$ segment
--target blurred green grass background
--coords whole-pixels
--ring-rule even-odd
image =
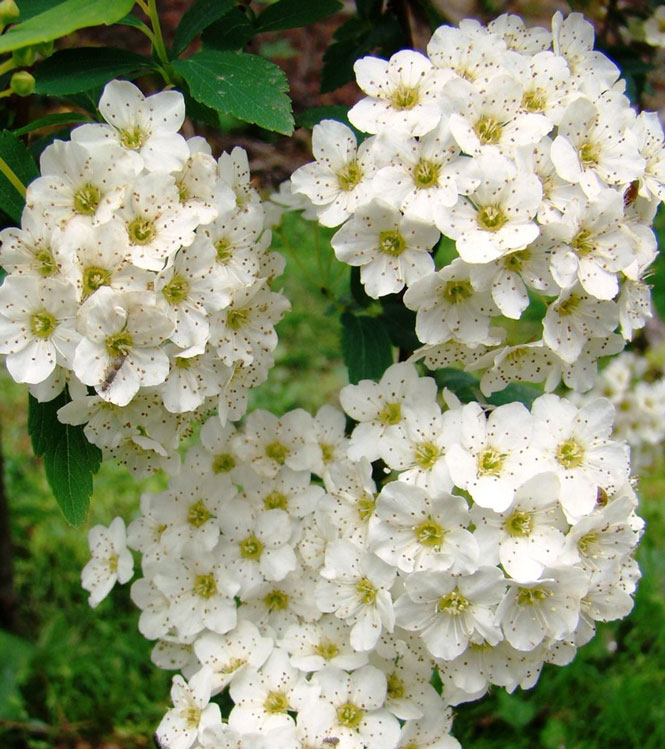
[[[25,388],[12,383],[4,373],[0,379],[0,413],[6,489],[10,501],[19,637],[0,631],[0,746],[4,749],[62,747],[113,749],[153,746],[151,735],[168,704],[171,674],[155,668],[148,657],[152,646],[137,631],[138,612],[129,599],[129,585],[119,587],[94,611],[87,606],[87,594],[80,587],[80,571],[88,559],[87,528],[121,515],[129,522],[137,513],[141,490],[163,488],[164,477],[157,476],[138,483],[123,468],[105,462],[96,478],[89,523],[83,528],[67,527],[45,481],[40,461],[33,457],[26,428],[27,396]],[[458,707],[453,732],[466,749],[541,747],[548,749],[581,749],[621,747],[665,748],[665,462],[639,477],[640,513],[648,523],[638,557],[643,574],[632,615],[626,621],[601,625],[595,640],[580,650],[573,664],[564,668],[546,665],[535,689],[510,695],[497,689],[482,701]],[[293,310],[278,327],[280,341],[270,378],[253,396],[251,405],[280,413],[299,406],[314,411],[325,402],[335,402],[335,392],[347,381],[339,346],[339,304],[347,292],[348,276],[332,258],[328,232],[289,215],[274,236],[273,246],[285,252],[287,271],[276,283],[292,301]]]

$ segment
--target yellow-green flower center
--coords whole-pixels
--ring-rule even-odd
[[[588,142],[583,144],[579,151],[579,158],[581,165],[585,168],[597,166],[599,158],[598,148],[597,145]]]
[[[521,271],[524,265],[530,259],[530,252],[529,249],[515,252],[508,255],[503,258],[503,265],[507,270],[517,272]]]
[[[114,555],[111,555],[108,561],[108,566],[110,571],[113,572],[117,572],[118,566],[118,557],[116,554],[112,554]]]
[[[182,276],[176,273],[168,283],[163,287],[162,292],[169,304],[176,305],[186,299],[189,291],[189,282]]]
[[[583,257],[592,252],[595,248],[595,244],[593,240],[593,236],[591,232],[585,229],[581,229],[571,241],[571,247],[576,250],[578,255]]]
[[[191,730],[197,727],[200,721],[201,714],[201,710],[195,706],[191,705],[182,709],[179,714],[185,724],[187,729]]]
[[[288,699],[284,693],[275,691],[268,692],[268,694],[264,702],[264,707],[267,713],[273,714],[284,713],[288,711],[289,704]]]
[[[315,653],[320,656],[326,660],[330,660],[336,656],[339,652],[339,649],[337,645],[331,641],[324,638],[315,648]]]
[[[419,92],[417,88],[404,85],[399,85],[394,91],[390,99],[392,106],[400,111],[413,109],[419,102],[420,98]]]
[[[44,278],[54,275],[57,271],[57,265],[53,256],[50,250],[45,248],[35,251],[35,257],[37,264],[37,272]]]
[[[190,525],[197,528],[205,524],[213,516],[204,503],[202,498],[190,506],[187,515],[187,520]]]
[[[468,599],[456,590],[452,591],[452,592],[441,597],[438,602],[437,607],[437,612],[443,612],[449,615],[456,616],[461,614],[471,605]]]
[[[362,170],[356,160],[352,160],[337,173],[338,184],[341,190],[348,192],[352,191],[360,182],[363,176]]]
[[[370,604],[374,603],[377,593],[377,589],[368,578],[361,578],[356,585],[356,591],[362,604]]]
[[[53,334],[57,326],[57,320],[52,314],[45,310],[43,310],[33,314],[30,319],[30,328],[31,332],[36,338],[47,339]]]
[[[226,452],[215,456],[212,463],[212,468],[215,474],[223,473],[227,473],[233,469],[236,465],[234,457]]]
[[[108,286],[110,283],[111,273],[108,269],[97,266],[90,266],[85,268],[82,274],[82,279],[83,295],[87,297],[103,286]]]
[[[413,181],[418,189],[426,189],[435,186],[438,182],[440,170],[440,166],[434,162],[424,159],[420,159],[415,167],[413,171]]]
[[[78,190],[74,196],[74,210],[78,213],[84,215],[95,215],[101,198],[101,191],[95,186],[89,183]]]
[[[127,226],[128,235],[131,244],[142,246],[148,244],[154,239],[156,232],[155,225],[153,221],[147,218],[139,216],[133,219]]]
[[[415,462],[421,469],[426,470],[432,468],[436,463],[441,455],[440,449],[434,444],[430,442],[423,443],[419,443],[415,449]]]
[[[520,588],[517,595],[517,603],[521,606],[527,606],[534,605],[541,602],[552,595],[544,588],[533,587],[535,588]]]
[[[216,241],[214,245],[216,249],[216,257],[218,262],[224,263],[230,259],[232,255],[231,248],[231,242],[225,238],[221,238]]]
[[[394,402],[392,403],[386,403],[379,415],[379,421],[386,426],[395,425],[400,423],[402,417],[401,412],[401,406],[400,402]]]
[[[505,530],[513,537],[525,537],[530,535],[533,530],[533,517],[528,513],[520,511],[516,511],[507,518],[504,525]]]
[[[406,692],[404,682],[395,672],[389,674],[387,678],[387,695],[389,699],[400,699],[404,697]]]
[[[541,89],[535,89],[525,92],[522,101],[522,107],[530,112],[541,112],[544,110],[547,103],[547,98],[545,92]]]
[[[387,230],[389,231],[384,231],[379,234],[379,251],[385,254],[396,257],[402,254],[406,248],[406,243],[401,233],[396,230]]]
[[[482,475],[488,475],[497,476],[500,474],[506,455],[492,447],[488,447],[480,452],[477,457],[478,472]]]
[[[265,453],[267,457],[281,465],[283,465],[290,452],[289,448],[278,440],[276,440],[266,446]]]
[[[216,583],[213,574],[200,574],[196,576],[194,583],[194,592],[199,596],[207,599],[214,595],[217,591]]]
[[[478,138],[483,145],[489,145],[498,143],[500,141],[502,132],[502,124],[489,115],[484,115],[475,123],[474,130]]]
[[[506,224],[508,219],[500,206],[495,205],[481,206],[477,213],[477,224],[483,229],[490,232],[496,232]]]
[[[129,332],[124,330],[108,336],[105,341],[105,345],[108,355],[113,358],[126,357],[129,353],[133,344],[133,338]]]
[[[288,500],[285,495],[277,491],[272,491],[264,499],[264,505],[267,510],[276,509],[287,510],[288,504]]]
[[[583,464],[585,456],[584,449],[575,439],[571,438],[561,443],[557,448],[556,457],[558,461],[564,468],[569,469],[577,468]]]
[[[581,298],[573,293],[572,295],[557,305],[554,309],[561,317],[566,317],[574,313],[581,303]]]
[[[243,558],[252,560],[256,560],[260,558],[264,547],[262,543],[255,535],[251,535],[243,540],[239,543],[240,551]]]
[[[320,446],[322,454],[322,459],[324,463],[329,463],[334,460],[335,454],[335,450],[334,446],[321,442]]]
[[[348,728],[355,729],[360,725],[364,715],[364,711],[349,701],[337,707],[337,719],[340,725]]]
[[[440,547],[444,538],[445,532],[441,525],[435,521],[430,516],[425,520],[413,528],[414,532],[419,543],[424,546],[434,548]]]
[[[146,139],[146,135],[138,126],[134,126],[133,128],[121,131],[120,134],[120,141],[124,147],[133,150],[137,150],[141,148]]]
[[[581,554],[585,556],[589,556],[593,546],[597,543],[598,539],[598,534],[595,532],[589,532],[580,538],[577,544],[579,550]]]
[[[220,672],[227,675],[236,672],[240,668],[247,662],[246,659],[232,657],[224,664],[219,668]]]
[[[266,594],[263,600],[265,605],[270,611],[283,610],[288,607],[289,599],[289,595],[279,589],[275,589]]]
[[[471,282],[468,280],[449,280],[446,284],[443,290],[443,298],[451,304],[459,304],[473,295],[473,288]]]
[[[226,323],[228,328],[237,331],[243,326],[249,317],[249,310],[245,309],[232,309],[227,312],[227,318]]]
[[[365,493],[357,502],[357,511],[361,520],[365,521],[369,519],[374,512],[376,501],[372,495]]]

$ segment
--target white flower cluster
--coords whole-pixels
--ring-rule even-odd
[[[365,381],[341,389],[341,406],[358,424],[347,439],[343,412],[326,405],[314,417],[299,409],[278,417],[262,410],[250,413],[241,430],[212,416],[201,429],[201,445],[189,450],[182,471],[162,494],[143,494],[140,515],[128,528],[128,544],[142,554],[143,577],[132,584],[131,597],[142,611],[138,626],[146,638],[157,640],[152,657],[157,666],[183,671],[173,680],[172,703],[156,734],[164,747],[255,747],[367,749],[453,749],[460,744],[449,735],[452,705],[482,697],[493,683],[511,690],[533,686],[545,661],[565,665],[594,634],[595,623],[628,615],[639,571],[632,555],[643,528],[630,482],[627,445],[611,439],[613,407],[601,397],[580,408],[550,393],[538,398],[530,411],[519,402],[484,411],[478,403],[461,404],[449,395],[442,411],[433,379],[420,376],[412,363],[391,365],[379,382]],[[97,571],[104,565],[97,552],[92,592],[96,603],[119,577],[119,549],[108,545],[107,579]],[[212,697],[227,689],[233,706],[226,722]],[[443,686],[439,695],[430,682],[436,670]]]
[[[31,392],[40,400],[52,400],[67,384],[73,401],[59,411],[60,420],[69,424],[87,423],[85,435],[102,449],[105,457],[119,457],[140,474],[161,466],[176,469],[178,440],[196,413],[218,404],[220,413],[238,419],[246,410],[246,390],[266,378],[277,339],[273,326],[290,306],[283,296],[271,291],[267,282],[282,270],[282,257],[267,251],[271,233],[264,230],[264,211],[257,191],[251,185],[246,153],[239,147],[215,161],[204,138],[186,139],[178,132],[186,115],[183,94],[170,90],[146,97],[130,82],[114,81],[106,86],[98,107],[107,124],[85,124],[72,131],[71,142],[56,141],[41,154],[41,176],[28,186],[21,229],[5,229],[0,236],[0,263],[9,274],[0,290],[0,351],[14,380],[31,384]]]
[[[610,361],[600,373],[593,388],[584,394],[572,393],[568,396],[580,407],[599,397],[607,398],[614,406],[615,412],[613,434],[614,438],[627,441],[631,451],[631,465],[634,470],[650,466],[661,452],[665,437],[665,382],[662,371],[654,368],[646,357],[632,351],[622,353]]]
[[[594,28],[576,12],[564,19],[557,11],[550,30],[526,27],[518,16],[504,15],[486,26],[468,19],[455,28],[443,25],[431,36],[426,55],[413,51],[399,51],[387,61],[369,56],[355,62],[356,80],[366,96],[349,111],[350,123],[371,136],[358,145],[354,133],[340,122],[325,120],[313,129],[314,161],[292,174],[292,191],[310,200],[323,226],[341,226],[331,241],[338,259],[358,267],[367,295],[376,298],[406,290],[403,303],[416,313],[416,332],[430,363],[443,367],[452,362],[488,370],[481,387],[487,395],[514,380],[544,382],[550,391],[562,378],[569,387],[582,390],[592,387],[598,356],[617,352],[651,314],[649,289],[643,278],[658,249],[651,225],[658,203],[665,198],[665,154],[663,132],[655,112],[636,115],[625,95],[619,69],[601,53],[593,50]],[[458,257],[437,269],[434,250],[441,235],[454,240]],[[523,339],[512,340],[514,321],[528,316]]]

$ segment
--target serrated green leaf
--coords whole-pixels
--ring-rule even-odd
[[[202,34],[202,41],[204,46],[219,50],[238,50],[243,48],[254,36],[256,32],[255,27],[245,13],[235,7],[219,21],[209,26]]]
[[[52,401],[41,403],[30,395],[29,400],[28,428],[35,454],[42,457],[48,482],[67,522],[73,525],[81,524],[86,518],[93,486],[93,476],[99,468],[101,461],[101,450],[86,439],[82,426],[73,426],[62,424],[57,418],[57,410],[69,401],[68,395],[65,391]]]
[[[235,0],[197,0],[183,15],[176,30],[173,46],[173,51],[176,56],[184,51],[192,40],[206,28],[226,15],[235,6]]]
[[[342,105],[328,105],[326,106],[319,106],[311,107],[299,113],[295,116],[295,121],[297,126],[311,129],[317,124],[325,119],[331,119],[336,120],[350,126],[347,115],[350,108]]]
[[[203,104],[224,113],[231,114],[240,119],[289,136],[295,127],[291,109],[291,100],[286,94],[288,84],[284,72],[275,64],[258,56],[239,52],[222,51],[211,49],[204,49],[184,60],[173,60],[173,68],[187,81],[192,97]]]
[[[338,0],[318,0],[314,2],[310,0],[280,0],[268,6],[258,17],[256,23],[257,31],[262,32],[281,30],[305,26],[339,11],[344,5]]]
[[[393,363],[393,351],[389,336],[381,320],[377,318],[366,316],[357,316],[347,312],[342,315],[342,349],[344,360],[348,370],[349,380],[353,385],[364,379],[378,380],[389,366]]]
[[[65,0],[59,4],[12,27],[0,37],[0,54],[27,46],[57,39],[79,29],[91,26],[112,24],[119,20],[132,9],[135,0]]]
[[[0,131],[0,156],[25,186],[40,174],[32,157],[22,141],[9,131]],[[0,207],[5,214],[18,224],[21,218],[21,214],[25,203],[24,198],[0,170]]]
[[[370,48],[366,41],[349,40],[336,42],[330,45],[324,53],[320,84],[321,93],[331,92],[353,80],[355,76],[353,67],[355,60],[369,52]]]
[[[36,130],[43,129],[48,127],[66,124],[73,124],[87,122],[91,121],[90,117],[82,113],[76,112],[60,112],[48,115],[35,120],[21,128],[11,131],[13,135],[20,136]]]
[[[362,308],[367,308],[372,304],[373,300],[366,292],[360,278],[360,268],[357,266],[352,266],[350,276],[350,288],[351,294],[355,302]]]
[[[121,77],[130,78],[135,74],[146,69],[154,68],[153,61],[143,56],[123,49],[99,47],[82,47],[62,50],[49,57],[36,67],[33,73],[35,80],[35,93],[52,96],[63,96],[78,93],[103,86],[112,79]]]

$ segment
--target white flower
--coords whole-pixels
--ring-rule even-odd
[[[102,287],[79,309],[77,320],[83,338],[78,345],[74,357],[73,368],[78,378],[87,385],[94,386],[101,398],[121,406],[127,405],[142,386],[160,385],[167,377],[169,366],[168,357],[160,346],[173,330],[173,323],[156,309],[153,298],[144,293],[137,292],[119,293],[108,287]]]
[[[502,635],[494,621],[494,608],[504,595],[506,584],[501,571],[495,567],[481,567],[472,574],[458,576],[445,572],[430,570],[410,574],[405,581],[406,593],[401,596],[395,604],[396,623],[407,630],[419,632],[429,652],[435,657],[452,660],[466,650],[470,641],[479,637],[494,644],[500,641]]]
[[[173,749],[189,749],[205,730],[221,724],[221,713],[218,704],[210,702],[212,673],[209,669],[204,667],[187,682],[179,675],[174,676],[171,691],[171,698],[174,705],[166,714],[157,728],[156,736],[161,745]]]
[[[496,623],[501,625],[505,638],[516,650],[534,650],[547,636],[559,641],[572,634],[578,623],[581,600],[588,588],[588,576],[584,571],[576,567],[563,567],[561,568],[546,568],[538,580],[530,583],[515,583],[510,585],[496,612]]]
[[[323,612],[334,612],[337,617],[353,625],[350,634],[350,642],[355,650],[366,651],[374,647],[384,628],[390,633],[394,625],[394,613],[390,592],[396,573],[395,569],[378,558],[347,541],[341,540],[328,545],[325,556],[325,565],[320,572],[323,579],[318,582],[315,601]]]
[[[92,558],[84,567],[81,574],[81,582],[84,589],[90,592],[89,603],[91,607],[96,607],[108,594],[116,583],[126,583],[133,575],[133,558],[126,545],[126,533],[124,521],[120,517],[116,517],[107,528],[101,525],[97,525],[90,529],[88,536],[88,542]]]
[[[312,134],[312,150],[316,161],[305,165],[296,170],[291,177],[293,193],[305,195],[316,208],[318,219],[322,225],[334,227],[340,224],[372,197],[372,179],[375,169],[370,140],[358,145],[355,134],[345,125],[334,120],[324,120],[314,126]]]
[[[474,534],[481,551],[481,556],[487,563],[499,561],[508,575],[520,581],[530,581],[538,578],[545,567],[553,565],[563,550],[565,533],[568,525],[558,503],[560,483],[556,473],[540,473],[530,479],[517,489],[513,503],[501,514],[481,510],[478,506],[472,508],[471,516],[476,527]]]
[[[338,259],[353,266],[360,266],[360,278],[368,295],[375,298],[398,292],[434,270],[434,262],[430,253],[439,238],[439,231],[431,225],[402,215],[400,211],[391,207],[381,199],[375,199],[368,205],[358,210],[354,217],[345,223],[332,238],[331,243]]]
[[[394,480],[386,485],[377,499],[374,517],[370,521],[368,539],[369,549],[386,562],[407,573],[419,570],[450,570],[454,574],[474,571],[478,566],[478,549],[475,540],[467,528],[469,521],[467,504],[464,498],[441,492],[436,498],[431,498],[421,488]]]
[[[131,82],[114,80],[107,84],[98,104],[100,112],[109,125],[83,125],[72,131],[72,140],[83,145],[93,152],[101,148],[106,155],[111,145],[120,145],[132,156],[138,172],[142,167],[150,171],[171,172],[181,169],[189,155],[189,149],[185,140],[178,132],[183,123],[185,115],[185,104],[183,95],[177,90],[165,91],[146,97]]]
[[[665,26],[665,10],[662,6],[658,6],[650,17],[644,22],[643,27],[644,34],[647,44],[658,47],[665,47],[665,31],[663,30]]]
[[[441,119],[442,107],[437,99],[443,80],[428,58],[416,51],[402,50],[393,55],[388,62],[374,57],[365,57],[355,61],[354,68],[358,85],[368,95],[351,108],[348,115],[350,122],[360,130],[374,134],[384,128],[392,128],[413,136],[423,135],[435,128]]]
[[[6,278],[0,289],[0,353],[7,355],[6,365],[15,382],[39,383],[47,379],[54,371],[57,364],[70,368],[75,348],[81,339],[74,326],[76,310],[76,293],[74,285],[52,278],[40,279],[34,276],[16,276]]]
[[[532,412],[535,422],[533,438],[536,447],[542,453],[544,470],[555,470],[561,479],[561,503],[568,518],[576,519],[589,514],[595,507],[599,488],[609,493],[626,483],[629,471],[629,457],[627,445],[610,439],[614,409],[607,399],[598,398],[579,409],[569,402],[549,393],[533,401]]]

